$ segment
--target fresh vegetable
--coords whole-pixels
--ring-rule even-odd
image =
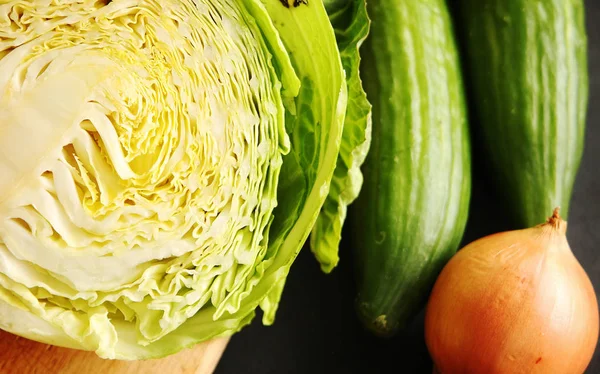
[[[311,234],[311,249],[319,261],[324,272],[330,272],[339,262],[338,250],[341,239],[342,230],[347,214],[347,208],[358,196],[363,183],[363,176],[360,169],[370,148],[371,140],[371,105],[366,97],[359,74],[359,66],[361,58],[359,48],[369,32],[370,21],[367,12],[365,1],[325,0],[325,5],[336,32],[336,36],[341,52],[341,58],[346,73],[351,104],[347,106],[345,122],[350,124],[344,126],[339,156],[328,196]]]
[[[367,3],[369,16],[372,21],[371,30],[362,50],[361,72],[368,100],[373,104],[373,130],[371,147],[363,168],[364,184],[358,199],[350,208],[349,228],[355,255],[358,294],[357,299],[358,314],[366,326],[378,334],[393,335],[423,308],[430,290],[439,272],[458,247],[465,228],[471,188],[470,153],[462,80],[459,69],[458,54],[447,8],[443,0],[399,1],[376,0]]]
[[[515,218],[514,224],[521,228],[530,227],[544,220],[548,212],[556,206],[561,206],[562,215],[567,219],[573,186],[581,160],[588,98],[587,47],[583,0],[460,0],[456,20],[461,27],[466,61],[465,73],[473,88],[470,102],[478,121],[477,132],[483,151],[480,155],[488,163],[487,167],[500,195]]]
[[[0,325],[1,329],[41,342],[97,352],[104,358],[135,359],[165,356],[202,341],[233,334],[251,321],[259,304],[266,324],[271,323],[290,267],[318,218],[322,228],[315,244],[327,237],[330,253],[337,238],[327,233],[343,220],[344,205],[352,199],[332,190],[336,210],[323,206],[332,185],[354,185],[351,195],[357,193],[360,156],[368,147],[369,108],[355,74],[358,62],[356,51],[368,27],[368,20],[358,12],[335,13],[335,31],[321,0],[291,2],[276,0],[185,0],[41,1],[9,0],[0,4],[0,293]],[[354,0],[351,9],[364,8],[364,1]]]
[[[597,299],[590,280],[572,252],[566,237],[567,223],[560,218],[557,208],[546,223],[525,229],[504,232],[482,238],[461,249],[444,268],[435,284],[426,310],[425,329],[426,344],[439,373],[533,373],[574,374],[583,373],[591,360],[599,335],[599,320]]]

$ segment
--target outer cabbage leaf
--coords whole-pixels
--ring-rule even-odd
[[[329,190],[339,150],[347,104],[347,88],[333,30],[321,1],[287,7],[279,0],[127,0],[71,2],[20,0],[0,4],[0,172],[4,175],[0,182],[0,328],[41,342],[95,351],[104,358],[135,359],[164,356],[213,337],[233,334],[251,320],[259,304],[265,310],[265,322],[272,321],[290,266],[309,235]]]
[[[312,231],[310,242],[311,249],[320,263],[323,271],[330,272],[337,264],[339,260],[338,251],[343,226],[347,212],[347,207],[357,198],[363,183],[363,177],[360,168],[364,161],[369,150],[371,141],[371,106],[366,97],[359,74],[360,56],[359,50],[362,43],[368,35],[370,22],[368,16],[364,0],[343,1],[339,0],[326,0],[325,5],[335,31],[344,69],[347,77],[348,93],[348,102],[341,146],[329,194],[322,208],[318,219]]]
[[[267,297],[261,300],[260,305],[264,312],[263,323],[272,324],[290,267],[309,236],[329,191],[342,136],[347,104],[347,86],[339,52],[336,45],[334,32],[331,26],[323,5],[320,1],[313,1],[306,4],[298,3],[296,7],[282,8],[275,2],[267,2],[267,9],[273,18],[287,49],[291,51],[292,60],[301,80],[301,89],[291,109],[296,115],[286,117],[286,126],[292,145],[290,153],[285,156],[278,190],[279,204],[274,213],[275,219],[271,231],[269,251],[276,256],[272,269],[276,271],[273,275],[272,285]],[[310,33],[299,35],[296,30],[305,27],[310,28]]]

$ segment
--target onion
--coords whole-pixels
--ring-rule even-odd
[[[573,254],[566,238],[567,223],[559,217],[558,207],[547,222],[527,229],[504,232],[482,238],[464,247],[448,262],[436,281],[426,308],[425,327],[426,344],[437,371],[442,374],[467,373],[531,373],[572,374],[583,373],[589,364],[598,341],[599,319],[597,299],[590,279]]]

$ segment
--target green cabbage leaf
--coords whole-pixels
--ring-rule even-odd
[[[367,99],[359,74],[360,60],[359,48],[368,35],[370,23],[364,1],[326,0],[325,5],[335,31],[343,65],[347,77],[348,93],[348,101],[340,150],[329,193],[311,235],[310,245],[313,252],[321,264],[322,271],[329,273],[337,265],[339,260],[338,249],[340,244],[343,225],[347,214],[347,208],[359,195],[363,181],[363,176],[360,168],[364,162],[371,145],[371,105]]]

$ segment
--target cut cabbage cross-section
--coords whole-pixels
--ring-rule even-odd
[[[251,320],[259,304],[265,311],[265,322],[271,322],[290,266],[312,229],[328,192],[339,152],[347,104],[347,85],[333,29],[322,2],[316,0],[288,8],[278,0],[44,0],[12,0],[0,2],[0,328],[41,342],[94,351],[106,358],[134,359],[164,356],[201,341],[236,332]]]
[[[16,4],[3,17],[13,19],[23,32],[14,38],[2,38],[0,50],[8,54],[0,61],[3,127],[0,143],[2,170],[7,170],[0,186],[1,211],[0,232],[2,287],[7,291],[22,285],[28,288],[10,298],[77,338],[96,320],[99,346],[108,357],[114,346],[114,320],[135,321],[140,343],[153,341],[169,333],[208,302],[224,308],[244,289],[244,284],[266,252],[268,226],[276,200],[277,177],[289,142],[284,127],[281,85],[260,32],[244,15],[236,3],[211,1],[200,3],[146,1],[86,4],[79,13],[71,5],[51,3],[35,10]]]

